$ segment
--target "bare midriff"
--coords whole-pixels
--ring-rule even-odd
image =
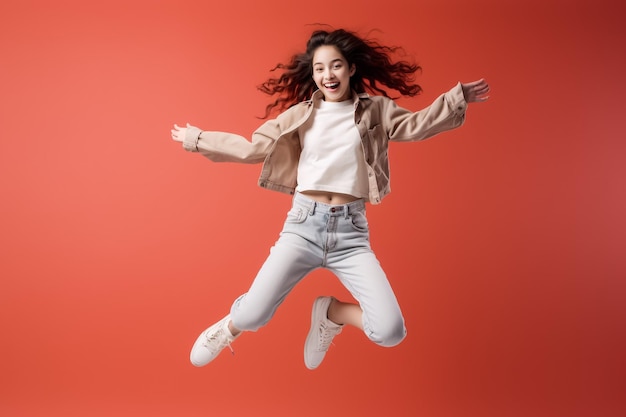
[[[346,204],[359,199],[359,198],[351,195],[338,193],[329,192],[321,191],[309,191],[311,190],[302,192],[300,193],[318,202],[331,205],[339,205]]]

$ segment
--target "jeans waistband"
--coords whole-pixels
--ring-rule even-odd
[[[325,213],[332,215],[342,215],[347,216],[356,212],[361,212],[365,210],[365,202],[362,198],[345,204],[335,205],[328,204],[315,201],[306,196],[299,193],[294,194],[294,202],[306,207],[311,215],[316,212]]]

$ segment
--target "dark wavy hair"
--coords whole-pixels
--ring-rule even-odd
[[[279,64],[271,71],[282,70],[281,76],[270,78],[257,88],[261,91],[272,96],[277,95],[277,99],[266,107],[265,119],[274,109],[283,110],[308,98],[318,89],[312,77],[312,62],[313,56],[318,47],[331,45],[337,47],[350,66],[354,64],[357,72],[351,77],[351,88],[358,93],[368,92],[390,97],[388,93],[382,86],[398,91],[401,95],[413,97],[419,94],[422,90],[420,86],[414,82],[416,73],[421,67],[403,60],[392,62],[391,55],[401,51],[400,47],[379,45],[375,40],[364,39],[349,31],[341,29],[331,31],[319,30],[314,31],[307,43],[305,52],[293,55],[288,64]]]

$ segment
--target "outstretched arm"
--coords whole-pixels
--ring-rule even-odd
[[[212,131],[204,131],[187,123],[185,128],[175,124],[170,132],[172,140],[182,143],[185,150],[192,152],[198,152],[212,161],[218,162],[258,163],[263,162],[276,139],[280,134],[280,129],[275,118],[267,121],[252,134],[252,142],[242,136],[233,133]]]
[[[489,94],[490,88],[488,84],[484,79],[481,79],[476,81],[468,83],[461,84],[466,103],[481,102],[485,101],[490,97],[485,94]]]

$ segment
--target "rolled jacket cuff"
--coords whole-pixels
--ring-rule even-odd
[[[457,114],[462,114],[466,112],[467,106],[468,104],[465,99],[463,93],[462,86],[459,81],[458,84],[445,94],[448,104],[453,111]]]
[[[198,152],[198,143],[202,130],[194,126],[189,126],[186,130],[186,134],[183,143],[183,148],[188,151],[194,152]]]

